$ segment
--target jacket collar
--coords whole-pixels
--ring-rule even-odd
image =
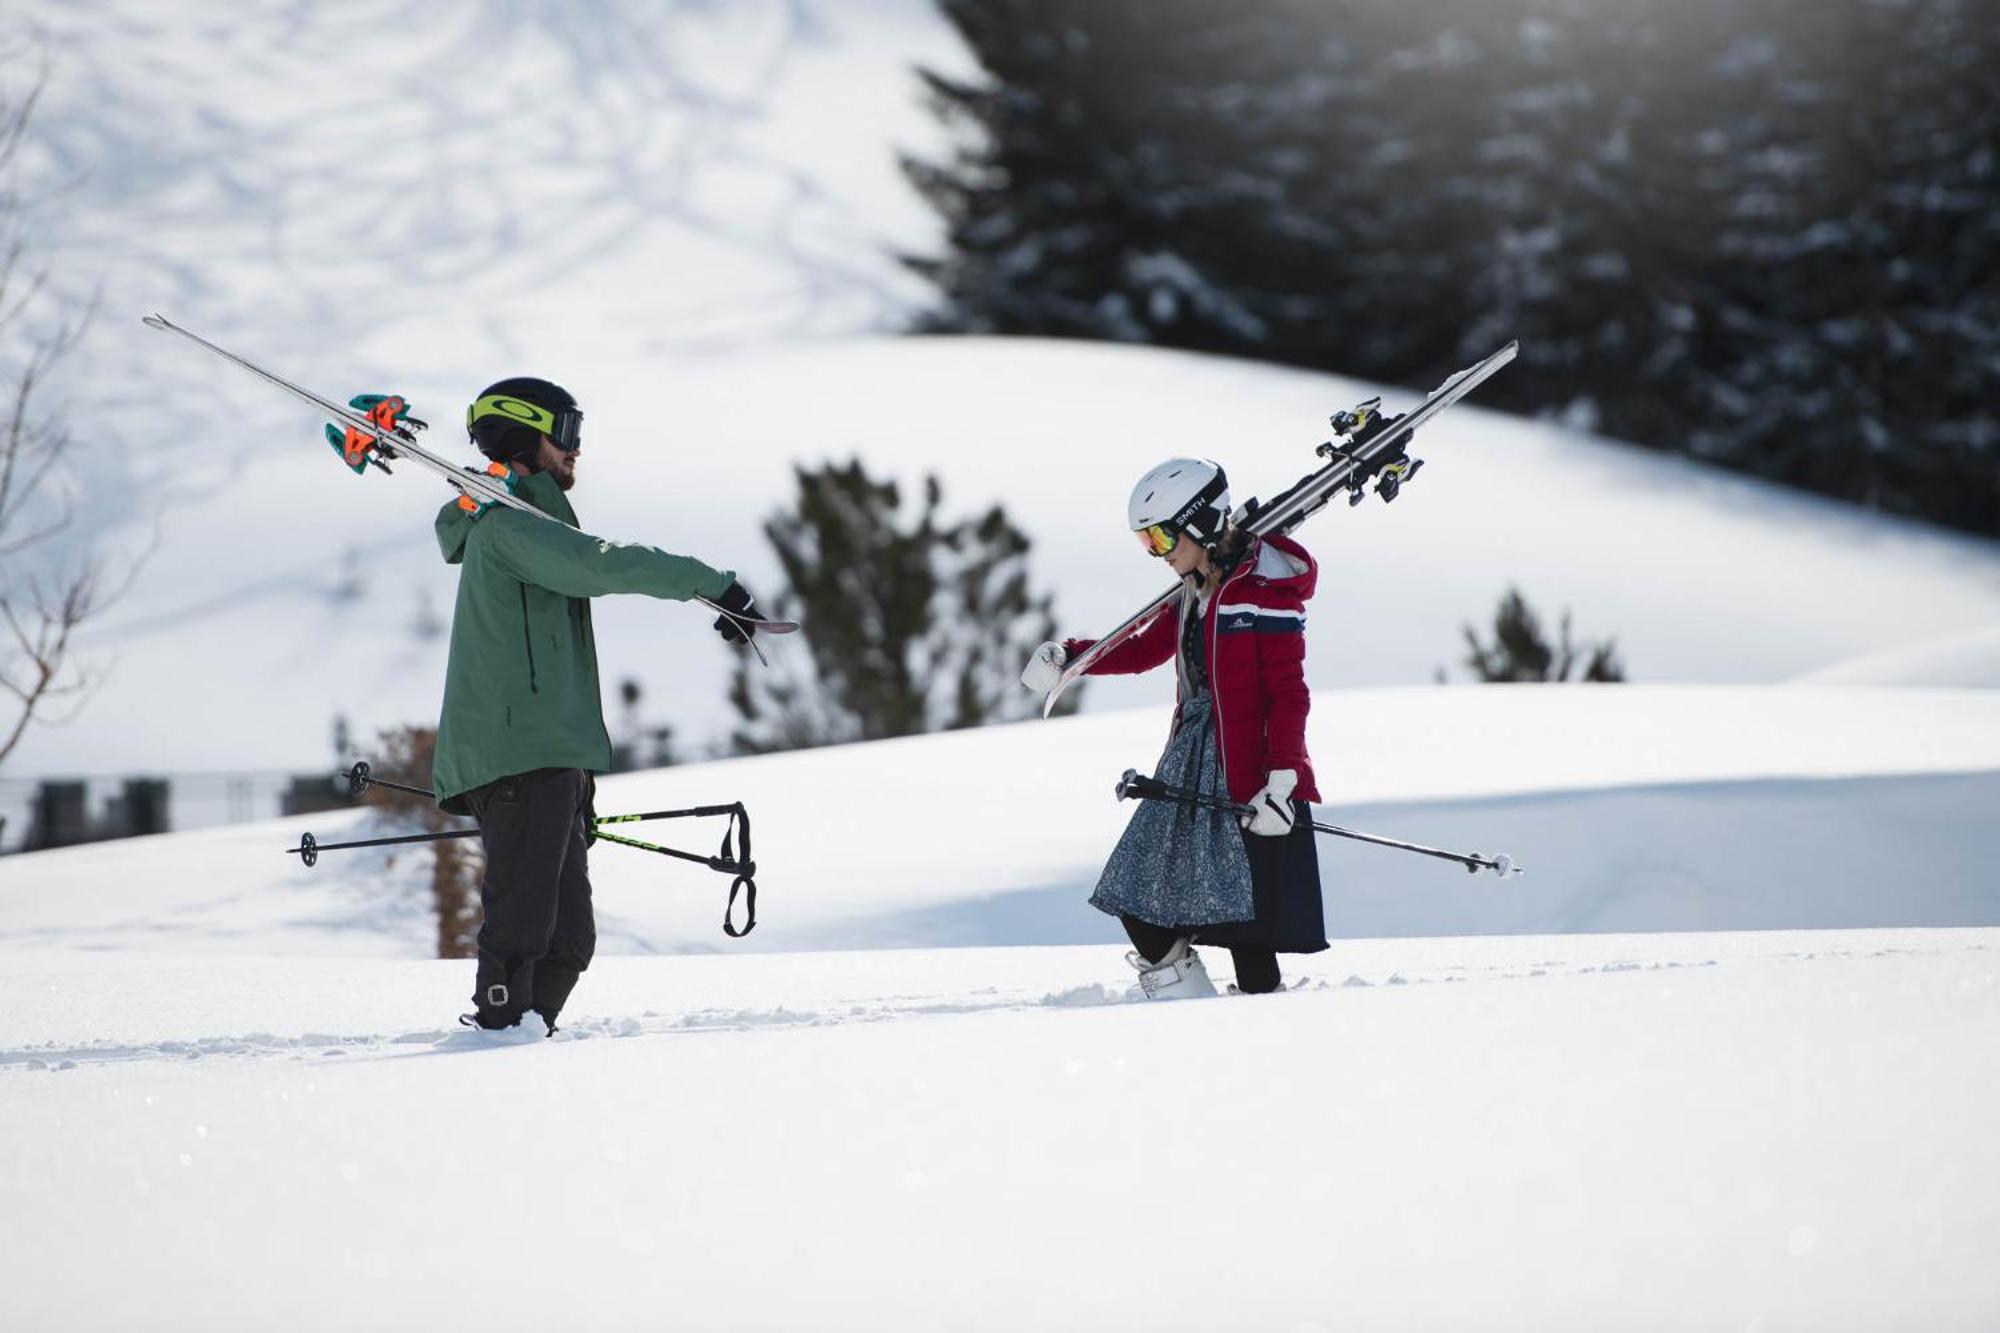
[[[1301,545],[1289,537],[1274,535],[1260,539],[1243,561],[1244,566],[1254,568],[1270,587],[1283,591],[1303,601],[1310,600],[1315,592],[1318,574],[1316,561]]]

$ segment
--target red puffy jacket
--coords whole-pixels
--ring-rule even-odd
[[[1314,595],[1317,565],[1303,547],[1289,538],[1273,536],[1256,541],[1204,611],[1207,669],[1216,705],[1218,742],[1230,799],[1246,802],[1261,789],[1273,769],[1291,769],[1298,775],[1294,796],[1313,803],[1320,799],[1304,739],[1310,696],[1304,677],[1304,603]],[[1180,619],[1174,603],[1143,630],[1093,664],[1088,674],[1133,674],[1173,661],[1180,641]],[[1071,657],[1089,648],[1095,640],[1071,639],[1064,644]]]

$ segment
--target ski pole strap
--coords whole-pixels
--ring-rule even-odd
[[[756,923],[756,886],[753,878],[755,865],[751,852],[751,831],[747,809],[740,801],[731,806],[730,822],[723,835],[721,854],[724,860],[732,859],[732,835],[741,822],[741,863],[745,869],[732,881],[723,924],[724,933],[731,938],[741,938],[754,930]],[[732,918],[739,890],[745,890],[745,922],[740,930],[734,926]]]
[[[756,927],[756,907],[757,889],[753,878],[747,874],[738,876],[732,881],[723,926],[725,934],[732,938],[740,938],[750,933]],[[744,898],[746,913],[742,929],[735,928],[732,918],[739,890],[745,890]]]
[[[748,809],[740,802],[730,804],[683,810],[603,817],[594,821],[596,839],[699,864],[716,871],[733,875],[723,925],[726,936],[739,939],[756,928],[756,867],[751,850]],[[650,820],[725,815],[731,820],[724,833],[718,856],[705,856],[604,831],[602,825]],[[744,900],[745,916],[740,929],[735,923],[735,910],[739,895]],[[737,838],[738,823],[741,827],[739,854]]]

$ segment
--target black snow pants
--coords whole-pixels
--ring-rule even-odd
[[[478,823],[486,864],[481,890],[483,921],[477,938],[476,1019],[484,1027],[509,1027],[533,1009],[552,1027],[578,979],[593,958],[596,936],[587,864],[587,836],[593,814],[594,779],[583,770],[546,768],[508,776],[466,794],[465,802]]]

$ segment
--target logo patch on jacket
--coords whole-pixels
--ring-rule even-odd
[[[1217,608],[1217,634],[1259,633],[1303,634],[1305,626],[1304,611],[1281,610],[1244,604],[1239,604]]]

